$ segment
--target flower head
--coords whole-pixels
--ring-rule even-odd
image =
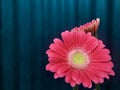
[[[82,31],[94,33],[98,28],[99,27],[100,19],[98,17],[96,20],[92,20],[92,21],[87,23],[83,25],[80,25],[80,27],[76,27],[71,30],[74,31]]]
[[[92,82],[96,83],[94,84],[102,83],[104,82],[104,78],[105,78],[109,79],[109,75],[114,75],[114,71],[112,70],[113,66],[113,64],[111,61],[111,56],[109,55],[110,51],[109,50],[105,48],[105,46],[101,40],[99,40],[93,36],[92,37],[91,33],[79,32],[74,32],[66,31],[61,33],[63,41],[57,38],[54,39],[54,43],[52,43],[46,53],[47,54],[49,58],[48,57],[49,62],[46,66],[46,70],[48,70],[52,72],[54,72],[54,78],[65,77],[65,81],[71,85],[73,87],[76,85],[80,85],[81,83],[84,87],[91,88],[92,86]]]

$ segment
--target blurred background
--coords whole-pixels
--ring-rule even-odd
[[[107,48],[111,49],[112,60],[115,66],[114,68],[116,76],[110,78],[110,80],[105,80],[104,84],[101,85],[101,90],[120,90],[120,21],[119,23],[120,17],[120,0],[0,0],[0,90],[56,90],[72,90],[70,85],[65,83],[64,78],[55,80],[52,73],[45,70],[45,66],[48,62],[47,60],[47,56],[45,53],[49,46],[49,44],[53,42],[52,40],[56,37],[60,37],[60,33],[65,30],[69,30],[76,26],[78,26],[98,17],[101,19],[100,26],[98,31],[99,39],[103,40]],[[86,89],[81,85],[79,85],[80,90],[92,90],[94,89]]]

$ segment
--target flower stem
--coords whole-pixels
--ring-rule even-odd
[[[78,86],[77,84],[74,88],[73,86],[73,90],[78,90]]]
[[[98,38],[98,34],[97,31],[93,33],[93,37],[94,35],[97,39]]]
[[[100,90],[100,85],[98,84],[95,85],[96,89],[94,90]]]

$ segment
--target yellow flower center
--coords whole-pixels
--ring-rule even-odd
[[[84,52],[80,50],[74,50],[70,52],[68,56],[69,64],[74,68],[81,69],[85,69],[83,68],[87,67],[90,62],[88,55]]]
[[[79,65],[84,64],[86,62],[86,58],[85,55],[81,54],[83,53],[75,52],[77,53],[74,53],[72,57],[72,61],[74,64]]]

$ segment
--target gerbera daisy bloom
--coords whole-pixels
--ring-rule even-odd
[[[48,51],[47,49],[46,53],[48,56],[49,63],[46,66],[46,70],[53,72],[54,72],[54,78],[65,77],[65,81],[71,85],[73,87],[76,85],[80,85],[81,83],[84,87],[91,88],[92,86],[92,82],[96,83],[94,84],[102,83],[104,82],[104,78],[105,78],[109,79],[109,75],[114,75],[114,71],[112,70],[113,66],[113,64],[111,61],[111,56],[109,55],[110,51],[109,50],[105,48],[105,46],[101,40],[99,40],[93,36],[92,37],[91,33],[79,32],[74,32],[66,31],[61,33],[63,41],[57,38],[56,37],[53,41],[55,42],[50,45]]]
[[[100,20],[98,17],[96,20],[92,20],[92,21],[87,23],[83,25],[80,25],[80,27],[76,27],[71,30],[74,31],[83,31],[88,32],[95,33],[99,26]]]

